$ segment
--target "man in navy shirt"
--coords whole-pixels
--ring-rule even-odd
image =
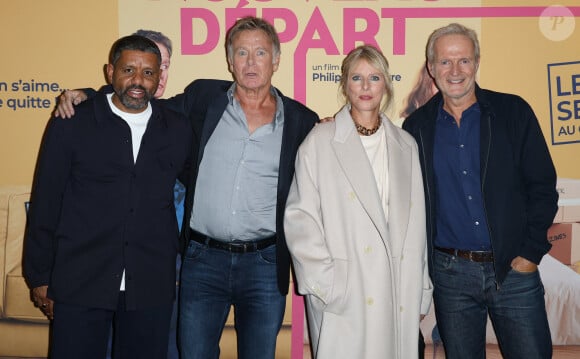
[[[492,321],[504,358],[551,358],[552,349],[542,287],[537,265],[550,248],[546,233],[557,211],[556,173],[538,122],[530,106],[518,96],[480,89],[475,80],[480,58],[479,42],[474,31],[458,24],[451,24],[432,32],[427,45],[427,64],[440,92],[405,120],[403,127],[413,135],[418,142],[422,165],[427,206],[427,225],[430,273],[434,284],[434,302],[438,326],[448,359],[484,358],[486,325],[488,313]]]

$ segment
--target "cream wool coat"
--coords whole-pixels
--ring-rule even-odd
[[[316,125],[302,144],[297,154],[295,175],[288,198],[284,222],[287,243],[292,257],[299,293],[305,295],[311,343],[316,359],[354,358],[361,359],[395,358],[408,359],[417,358],[420,315],[427,313],[431,300],[432,286],[427,272],[424,193],[416,142],[411,136],[382,116],[387,142],[389,193],[389,216],[385,218],[372,168],[346,105],[336,116],[335,121]]]

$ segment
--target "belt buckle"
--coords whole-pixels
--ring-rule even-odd
[[[241,250],[240,252],[245,254],[246,253],[250,250],[249,249],[248,243],[240,243],[242,244],[238,244],[238,245]]]
[[[249,243],[243,242],[238,243],[232,242],[229,246],[230,252],[237,253],[242,253],[244,254],[250,252],[251,246],[250,247]]]

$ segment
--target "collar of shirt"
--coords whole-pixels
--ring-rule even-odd
[[[284,121],[283,110],[283,102],[281,97],[275,87],[271,86],[270,89],[270,93],[275,97],[276,101],[276,111],[274,120],[271,125],[272,127],[272,131],[275,131],[278,126],[282,126]],[[236,88],[236,84],[234,81],[227,92],[228,100],[229,104],[235,108],[239,108],[240,106],[239,101],[234,97],[234,93]]]
[[[473,122],[474,119],[477,120],[480,118],[481,114],[479,103],[476,102],[463,111],[461,117],[461,124],[465,121]],[[455,125],[455,120],[453,116],[446,111],[443,106],[443,100],[439,106],[437,121],[447,121],[451,122]]]

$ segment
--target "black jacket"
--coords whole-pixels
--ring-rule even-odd
[[[178,250],[179,236],[173,199],[173,189],[177,176],[181,173],[187,174],[190,161],[192,136],[191,127],[185,118],[152,103],[153,112],[143,137],[137,159],[134,163],[130,129],[126,122],[112,112],[103,93],[99,93],[94,98],[79,105],[73,118],[68,120],[53,117],[48,124],[38,159],[28,218],[24,255],[24,274],[31,288],[48,284],[48,296],[54,300],[66,303],[114,310],[117,306],[122,271],[126,272],[126,301],[128,309],[140,309],[171,303],[175,296],[175,260]]]
[[[531,108],[522,98],[509,94],[504,94],[482,89],[476,86],[476,97],[481,109],[481,130],[480,147],[481,181],[484,206],[494,257],[496,280],[500,285],[511,268],[511,261],[517,256],[521,256],[537,264],[551,246],[547,239],[547,230],[550,226],[557,210],[556,173],[547,146],[536,117]],[[429,257],[429,266],[432,270],[433,243],[436,232],[436,200],[441,194],[436,193],[433,166],[433,151],[436,120],[442,96],[439,92],[426,104],[411,114],[403,124],[403,128],[414,136],[418,144],[423,173],[427,213],[427,226]]]

